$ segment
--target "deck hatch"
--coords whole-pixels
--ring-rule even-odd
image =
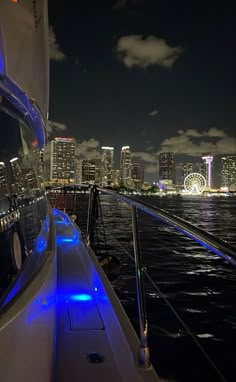
[[[92,298],[92,300],[82,301],[68,301],[68,311],[70,324],[70,328],[72,331],[83,330],[103,330],[104,326],[102,321],[96,304]]]

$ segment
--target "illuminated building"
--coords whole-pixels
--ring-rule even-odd
[[[120,163],[120,182],[121,186],[128,187],[130,186],[131,176],[131,155],[130,146],[123,146],[121,150]]]
[[[195,163],[194,167],[195,167],[196,172],[201,174],[205,179],[207,176],[207,168],[206,163],[202,161],[203,162],[199,162]]]
[[[68,183],[70,182],[74,182],[75,172],[75,140],[72,138],[56,138],[51,141],[51,151],[50,174],[50,180],[55,180],[59,182],[64,182]]]
[[[104,186],[111,185],[113,181],[113,175],[114,155],[114,147],[109,147],[103,146],[102,149],[102,160],[101,158],[102,164],[101,162],[102,168],[102,185]]]
[[[181,178],[182,184],[181,183],[182,187],[184,185],[184,181],[187,176],[191,173],[193,173],[193,163],[183,163],[182,166],[182,174]]]
[[[40,182],[38,181],[42,178],[38,177],[36,179],[36,175],[34,170],[32,169],[24,169],[24,173],[25,181],[27,185],[28,190],[35,189],[40,187]]]
[[[10,164],[13,176],[14,182],[12,185],[13,192],[18,195],[20,195],[25,190],[24,177],[21,168],[19,158],[15,157],[10,160]]]
[[[91,160],[85,159],[76,160],[75,183],[79,184],[98,184],[98,186],[101,182],[101,160],[95,159]]]
[[[164,152],[159,154],[159,183],[164,184],[168,186],[172,186],[174,182],[174,163],[173,152]]]
[[[212,184],[212,166],[213,156],[211,155],[207,155],[202,157],[202,159],[205,161],[206,165],[206,176],[207,184],[208,188],[211,188]]]
[[[43,179],[44,181],[48,181],[50,180],[50,176],[51,164],[50,165],[51,157],[51,142],[48,142],[48,143],[44,148],[41,155],[41,161],[43,161],[43,166],[42,164],[43,172]]]
[[[131,167],[131,180],[132,188],[134,188],[136,190],[141,190],[143,184],[144,178],[144,173],[143,166],[139,164],[132,164]]]
[[[175,164],[175,184],[177,187],[178,188],[182,189],[184,185],[184,180],[188,174],[194,172],[194,164],[189,162],[185,163],[181,162],[179,162]]]
[[[232,191],[236,190],[236,155],[227,155],[229,156],[221,157],[222,161],[221,180],[221,188],[224,189],[232,190]]]
[[[120,185],[120,171],[119,169],[117,170],[118,169],[114,170],[113,179],[113,185],[117,187],[121,186]]]
[[[96,179],[96,168],[95,161],[93,160],[82,160],[80,161],[81,177],[81,183],[85,183],[94,184]]]
[[[8,179],[6,167],[4,162],[0,162],[0,197],[9,194]]]

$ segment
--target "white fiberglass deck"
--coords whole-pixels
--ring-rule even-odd
[[[143,371],[138,365],[139,342],[123,310],[93,253],[86,248],[80,238],[78,232],[68,217],[60,212],[55,213],[57,237],[58,273],[57,318],[57,340],[56,363],[56,381],[60,382],[89,381],[144,381],[158,381],[153,368]],[[92,360],[98,361],[93,364]]]
[[[140,343],[123,309],[93,252],[84,243],[81,239],[79,231],[66,214],[56,210],[50,217],[50,222],[55,222],[56,232],[56,248],[54,238],[54,230],[51,228],[51,246],[46,248],[42,235],[40,243],[47,253],[47,258],[37,274],[27,286],[10,304],[0,315],[0,382],[23,382],[27,381],[42,382],[111,382],[139,382],[143,381],[158,382],[158,378],[152,367],[145,370],[139,367],[138,359]]]

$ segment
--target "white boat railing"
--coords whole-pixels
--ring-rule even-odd
[[[145,368],[149,367],[150,363],[150,354],[148,344],[148,325],[145,302],[145,292],[143,280],[143,276],[145,273],[142,263],[139,240],[138,209],[164,223],[192,239],[208,250],[209,250],[236,268],[236,250],[233,246],[186,221],[161,209],[136,200],[108,189],[92,186],[90,189],[88,209],[87,228],[87,243],[90,244],[91,238],[93,235],[93,225],[95,220],[93,216],[97,199],[99,193],[108,195],[120,201],[127,203],[131,208],[133,240],[136,280],[136,291],[139,316],[140,338],[141,345],[140,352],[140,365]]]

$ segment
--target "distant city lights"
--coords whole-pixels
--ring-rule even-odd
[[[10,161],[10,163],[12,163],[20,159],[17,157],[14,158],[13,157]]]

